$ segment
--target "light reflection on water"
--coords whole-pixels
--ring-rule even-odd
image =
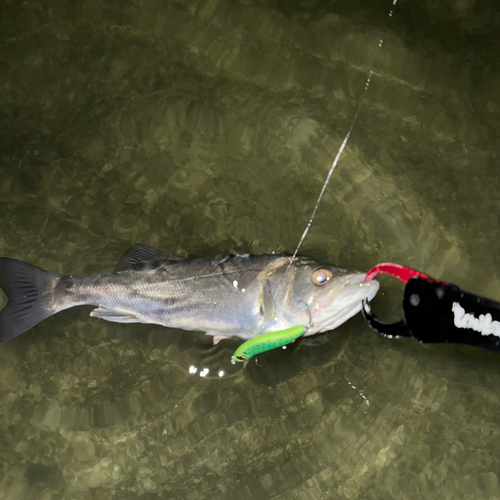
[[[235,2],[211,0],[114,4],[85,0],[77,5],[8,3],[2,26],[5,66],[2,76],[0,253],[64,273],[91,273],[111,270],[124,250],[139,241],[182,256],[293,252],[308,220],[330,165],[352,121],[370,69],[375,71],[357,122],[300,253],[362,271],[381,261],[396,261],[458,284],[464,289],[500,300],[497,159],[500,116],[495,16],[488,4],[441,1],[432,6],[398,3],[391,17],[386,3],[344,2]],[[87,309],[65,311],[12,342],[0,346],[1,453],[0,495],[4,498],[185,498],[194,499],[305,498],[498,498],[498,356],[462,346],[426,346],[410,340],[389,341],[369,331],[360,316],[333,333],[296,342],[287,349],[260,355],[244,368],[229,361],[240,341],[226,340],[214,346],[210,337],[143,325],[116,325],[89,319]],[[396,290],[387,285],[387,298]]]

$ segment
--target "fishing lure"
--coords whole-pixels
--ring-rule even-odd
[[[249,340],[242,344],[234,353],[231,359],[232,363],[245,361],[258,354],[290,344],[306,333],[307,328],[303,326],[296,326],[283,330],[261,335],[255,338]]]

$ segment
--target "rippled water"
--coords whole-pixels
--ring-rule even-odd
[[[3,1],[1,20],[0,127],[0,253],[67,274],[110,271],[124,250],[140,241],[186,257],[245,252],[294,252],[323,182],[362,98],[361,112],[301,253],[342,266],[366,270],[381,261],[395,261],[459,284],[462,288],[499,300],[500,211],[498,170],[500,118],[500,68],[498,63],[500,16],[493,2],[446,0],[425,4],[372,2],[202,0],[194,1],[17,2]],[[89,308],[65,311],[0,348],[0,499],[280,499],[383,498],[474,499],[499,498],[499,356],[473,348],[388,340],[373,333],[359,316],[311,345],[301,341],[288,350],[267,353],[243,370],[228,363],[238,341],[224,341],[214,347],[206,336],[145,325],[119,325],[88,319]],[[400,298],[389,285],[384,299],[395,304]],[[374,73],[368,92],[362,91],[371,68]]]

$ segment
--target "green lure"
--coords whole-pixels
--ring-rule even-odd
[[[245,361],[258,354],[280,347],[290,344],[306,332],[306,327],[302,326],[297,326],[287,329],[261,335],[255,338],[249,340],[242,344],[234,353],[232,357],[232,363]]]

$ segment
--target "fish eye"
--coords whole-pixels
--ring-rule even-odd
[[[327,269],[319,269],[314,272],[312,276],[312,280],[315,285],[320,286],[324,285],[331,279],[333,275],[331,271]]]

